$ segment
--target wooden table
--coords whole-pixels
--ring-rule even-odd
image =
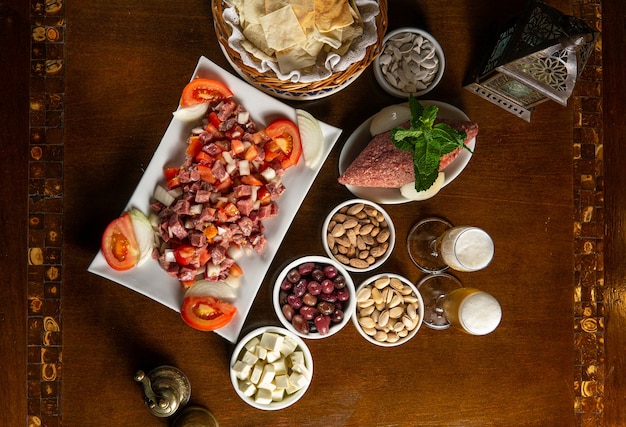
[[[228,368],[232,344],[212,333],[202,333],[186,326],[175,311],[85,270],[97,252],[103,228],[122,211],[163,135],[183,88],[201,54],[232,72],[218,45],[213,31],[210,2],[197,0],[150,4],[121,0],[68,2],[57,13],[40,13],[35,0],[29,11],[15,0],[2,7],[2,34],[13,48],[0,58],[9,78],[3,83],[16,97],[3,100],[0,117],[12,121],[0,148],[12,167],[2,169],[4,182],[19,182],[3,191],[1,213],[8,225],[2,231],[2,270],[13,287],[2,286],[0,319],[10,327],[0,340],[8,368],[0,369],[2,383],[14,385],[2,425],[20,425],[28,414],[28,425],[58,426],[167,425],[145,409],[139,385],[133,381],[134,371],[171,363],[184,371],[192,383],[192,402],[209,408],[222,425],[601,425],[620,425],[624,420],[623,332],[624,262],[619,257],[623,244],[623,178],[617,171],[624,154],[615,146],[625,136],[618,95],[625,84],[604,71],[600,46],[594,55],[568,108],[551,103],[540,105],[529,124],[462,89],[462,82],[478,51],[482,34],[517,14],[524,2],[481,2],[391,1],[390,29],[406,25],[424,28],[436,36],[446,52],[447,70],[441,85],[427,97],[456,105],[481,126],[474,156],[464,172],[433,200],[386,206],[397,228],[398,242],[390,260],[378,272],[396,272],[416,281],[424,275],[412,264],[403,246],[407,231],[419,219],[432,215],[485,228],[495,240],[496,256],[487,270],[455,274],[464,284],[491,292],[503,305],[503,323],[494,333],[483,337],[466,336],[454,330],[436,331],[423,327],[410,343],[393,349],[377,348],[361,338],[351,324],[329,339],[308,342],[315,361],[314,380],[302,401],[279,412],[261,412],[241,402],[230,384]],[[308,194],[270,268],[243,330],[278,322],[270,302],[272,280],[278,267],[297,255],[324,254],[319,231],[326,211],[352,195],[336,181],[339,153],[348,136],[360,123],[383,107],[399,101],[381,92],[370,68],[348,88],[324,100],[290,103],[345,131]],[[562,0],[549,3],[599,26],[602,21],[615,30],[615,38],[605,38],[605,69],[619,70],[623,45],[623,6],[617,1],[572,3]],[[37,71],[37,65],[59,60],[63,67],[59,75]],[[32,28],[45,27],[47,40],[33,41]],[[24,85],[30,86],[30,104],[25,103]],[[612,92],[601,93],[603,77]],[[25,37],[31,37],[30,57]],[[357,283],[367,275],[354,274]],[[28,67],[31,75],[17,74]]]

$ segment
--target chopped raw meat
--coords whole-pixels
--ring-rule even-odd
[[[151,205],[158,217],[157,235],[160,240],[152,254],[166,272],[184,282],[192,282],[201,273],[208,280],[217,280],[226,278],[235,261],[229,255],[229,249],[234,246],[244,249],[252,249],[261,253],[266,243],[262,221],[278,214],[278,207],[275,202],[286,188],[279,180],[285,170],[278,161],[265,163],[265,145],[271,140],[264,131],[259,131],[245,109],[229,98],[209,106],[202,131],[193,131],[188,140],[189,145],[184,162],[177,170],[175,180],[168,179],[168,192],[174,200],[168,206],[156,201]],[[176,248],[182,245],[191,245],[204,255],[187,264],[181,265],[174,261]],[[255,145],[259,151],[255,159],[244,158],[244,153],[233,148],[235,139],[246,146]],[[252,175],[260,181],[261,185],[245,185],[244,175]],[[269,202],[257,200],[257,194],[261,187],[270,195]],[[215,114],[219,119],[219,127],[215,120]],[[275,174],[268,174],[270,168]]]

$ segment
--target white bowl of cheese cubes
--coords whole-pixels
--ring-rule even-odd
[[[247,403],[256,408],[264,410],[280,410],[293,404],[301,398],[307,390],[312,378],[313,370],[313,360],[310,350],[301,338],[284,328],[273,326],[266,326],[254,330],[247,334],[238,342],[231,357],[230,374],[232,384],[239,396]]]

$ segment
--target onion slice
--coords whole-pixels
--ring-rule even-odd
[[[322,159],[325,149],[326,142],[319,122],[318,120],[305,110],[298,109],[296,110],[297,120],[301,138],[303,154],[306,166],[312,169],[316,168]]]
[[[439,172],[437,178],[431,187],[426,190],[420,191],[418,192],[415,188],[415,182],[411,182],[400,187],[400,191],[402,196],[410,200],[419,201],[425,200],[434,197],[440,190],[443,186],[445,179],[445,172]]]
[[[410,108],[406,105],[400,104],[402,105],[392,105],[384,108],[377,113],[372,119],[370,123],[370,134],[374,136],[390,130],[396,126],[398,126],[410,120],[411,115]]]
[[[208,110],[209,104],[207,103],[200,103],[188,107],[184,107],[180,106],[177,110],[172,113],[174,117],[179,120],[188,122],[197,120],[201,118],[205,115]]]
[[[232,303],[235,301],[237,293],[235,289],[223,281],[199,280],[189,287],[185,293],[185,297],[203,297],[208,296],[213,297],[221,301]]]
[[[154,230],[150,221],[146,215],[137,208],[133,208],[128,212],[132,222],[134,234],[139,246],[140,254],[137,265],[138,266],[142,265],[147,259],[151,258],[155,242]]]

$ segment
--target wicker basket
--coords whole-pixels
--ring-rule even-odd
[[[217,39],[230,62],[239,74],[251,83],[268,92],[286,98],[295,99],[302,98],[308,99],[330,95],[356,79],[374,60],[381,53],[382,41],[388,27],[387,14],[387,0],[379,0],[379,6],[380,12],[375,19],[377,35],[377,42],[367,47],[365,57],[360,61],[353,63],[344,71],[336,72],[324,79],[313,82],[294,82],[279,79],[273,71],[261,73],[256,69],[245,64],[238,53],[229,46],[228,40],[233,30],[224,22],[223,15],[225,4],[223,0],[212,0],[212,7],[214,23]]]

